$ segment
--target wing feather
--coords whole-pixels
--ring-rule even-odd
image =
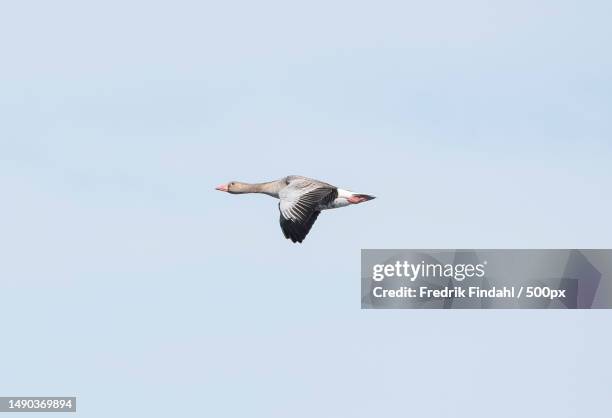
[[[321,207],[327,205],[333,201],[338,195],[337,188],[328,184],[301,177],[297,178],[288,177],[287,180],[288,185],[279,192],[280,204],[279,202],[280,220],[280,225],[285,237],[293,242],[302,242],[309,232],[320,213]]]

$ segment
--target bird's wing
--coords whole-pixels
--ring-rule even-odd
[[[328,204],[336,198],[338,193],[336,188],[328,184],[305,178],[288,178],[286,187],[279,192],[280,204],[279,202],[280,220],[280,225],[285,237],[293,242],[302,242],[312,227],[320,212],[319,206]]]

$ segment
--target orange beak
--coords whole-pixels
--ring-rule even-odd
[[[225,192],[228,192],[228,186],[224,184],[222,185],[221,185],[215,188],[217,190]]]

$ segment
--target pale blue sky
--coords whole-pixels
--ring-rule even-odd
[[[121,1],[14,1],[0,9],[0,187],[6,200],[0,209],[2,353],[0,393],[4,395],[78,395],[80,416],[330,417],[406,416],[439,417],[606,416],[609,405],[610,312],[494,311],[360,311],[360,248],[612,248],[611,143],[612,75],[610,2],[598,1],[271,2]],[[265,196],[227,196],[212,189],[227,180],[264,181],[290,174],[308,175],[379,198],[366,204],[323,214],[302,246],[290,244],[281,234],[275,201]]]

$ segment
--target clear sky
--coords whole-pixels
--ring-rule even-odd
[[[609,413],[610,311],[360,311],[360,248],[612,248],[612,168],[612,106],[610,1],[316,1],[297,3],[282,1],[53,1],[14,1],[0,9],[0,188],[4,197],[0,210],[0,311],[3,336],[0,388],[1,395],[78,395],[79,417],[359,417],[382,416],[449,417],[602,417]],[[322,214],[303,245],[294,245],[282,238],[275,201],[267,196],[230,196],[212,190],[221,181],[267,181],[290,174],[306,175],[379,198],[365,204]]]

